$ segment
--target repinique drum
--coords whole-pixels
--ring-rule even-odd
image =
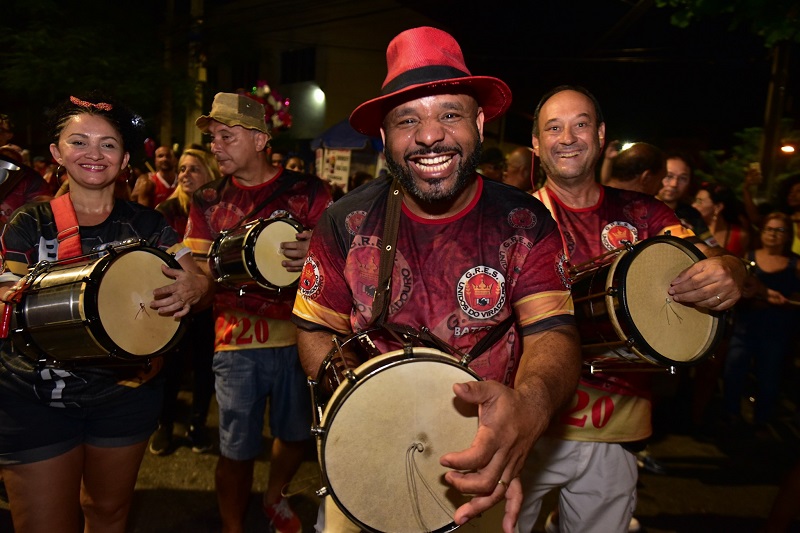
[[[409,532],[445,532],[457,529],[452,520],[454,510],[469,499],[446,483],[443,475],[449,470],[439,464],[439,457],[448,452],[464,450],[470,446],[478,427],[478,407],[458,400],[451,389],[454,383],[481,380],[478,376],[454,357],[434,348],[413,347],[376,356],[352,370],[346,370],[339,386],[324,407],[317,400],[321,395],[314,389],[335,366],[342,367],[335,349],[323,363],[316,382],[310,381],[315,402],[314,429],[325,486],[319,493],[330,495],[349,519],[368,531],[400,533]]]
[[[612,263],[575,275],[572,290],[575,312],[584,352],[614,352],[611,357],[600,357],[592,362],[596,370],[601,370],[606,362],[609,369],[620,369],[619,361],[673,367],[695,365],[711,355],[723,336],[724,325],[723,314],[674,302],[667,292],[671,282],[679,273],[704,257],[697,248],[685,240],[671,236],[658,236],[621,248]]]
[[[44,360],[55,363],[100,365],[124,362],[145,362],[147,358],[165,354],[177,344],[185,329],[184,321],[160,314],[149,306],[154,290],[175,281],[161,273],[161,265],[180,268],[172,256],[156,248],[138,246],[109,250],[102,256],[89,261],[53,262],[31,272],[33,276],[19,303],[15,305],[11,323],[11,335],[16,348],[35,360]]]
[[[289,272],[280,263],[286,259],[279,246],[283,242],[296,241],[296,234],[303,231],[303,226],[298,222],[289,218],[257,219],[256,220],[229,231],[222,232],[213,243],[209,255],[209,266],[213,275],[217,282],[228,287],[239,289],[258,287],[277,292],[295,287],[302,272]]]

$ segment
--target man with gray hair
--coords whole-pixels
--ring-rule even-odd
[[[273,440],[269,478],[263,501],[264,511],[278,533],[299,533],[302,525],[281,493],[298,469],[310,444],[311,410],[306,378],[298,360],[296,327],[290,321],[294,290],[289,295],[249,285],[246,290],[225,284],[217,284],[214,305],[216,334],[213,367],[216,377],[216,393],[219,406],[220,456],[216,471],[216,485],[223,533],[241,533],[253,480],[254,461],[261,451],[263,426],[267,397],[270,403],[270,428]],[[306,254],[310,232],[331,202],[329,186],[320,179],[273,166],[266,155],[270,134],[266,126],[264,106],[241,94],[217,93],[210,113],[196,119],[197,128],[211,136],[211,150],[224,176],[207,184],[194,194],[184,241],[207,268],[206,258],[214,259],[215,244],[222,233],[259,219],[289,218],[304,229],[295,235],[298,241],[280,242],[280,248],[286,257],[280,265],[290,271],[299,272]]]

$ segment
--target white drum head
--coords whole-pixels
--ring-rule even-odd
[[[640,333],[657,354],[677,363],[691,362],[707,353],[716,336],[720,321],[706,310],[673,302],[667,292],[671,282],[682,271],[697,261],[678,243],[663,241],[641,248],[631,262],[625,279],[626,299],[632,321]]]
[[[359,379],[354,383],[345,382],[337,390],[326,408],[321,425],[326,431],[320,453],[329,491],[342,509],[373,530],[394,533],[436,531],[452,524],[453,511],[470,498],[459,493],[444,481],[444,474],[449,470],[438,463],[444,453],[464,450],[470,446],[478,428],[477,406],[458,401],[452,390],[452,384],[477,380],[462,367],[436,359],[402,359],[400,363],[392,364],[402,352],[393,352],[368,361],[354,370]],[[415,348],[414,355],[425,352],[448,358],[435,349]]]
[[[296,282],[300,276],[301,272],[289,272],[280,264],[286,258],[279,247],[282,242],[296,241],[296,234],[300,231],[296,226],[281,220],[275,220],[268,223],[259,234],[256,240],[254,251],[255,264],[259,273],[276,287],[286,287]]]
[[[104,331],[118,347],[133,355],[146,356],[156,353],[169,343],[180,326],[180,319],[159,315],[157,311],[148,307],[153,298],[153,290],[167,285],[174,281],[161,273],[161,265],[165,264],[164,260],[151,252],[140,250],[131,250],[114,258],[100,281],[98,292],[98,311]]]

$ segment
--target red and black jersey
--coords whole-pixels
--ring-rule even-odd
[[[478,178],[478,190],[470,205],[453,217],[433,220],[419,218],[404,206],[400,218],[387,322],[417,328],[426,327],[450,345],[468,352],[490,328],[514,313],[524,335],[572,322],[572,303],[562,275],[561,241],[552,218],[541,203],[512,187]],[[378,179],[345,195],[327,210],[314,233],[295,303],[295,323],[307,329],[324,328],[343,334],[364,329],[372,317],[390,180]],[[521,343],[516,334],[512,332],[469,365],[482,377],[512,385],[521,352]],[[398,349],[391,339],[378,336],[375,340],[380,350]]]

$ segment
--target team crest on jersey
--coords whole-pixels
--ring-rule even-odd
[[[537,222],[537,217],[530,209],[524,208],[515,208],[508,214],[508,222],[513,228],[528,229],[533,228]]]
[[[323,279],[318,265],[313,255],[309,255],[305,261],[299,282],[298,288],[300,292],[304,297],[312,300],[316,298],[321,288]]]
[[[357,238],[351,246],[348,256],[348,266],[345,273],[347,277],[354,275],[352,282],[353,286],[353,295],[360,305],[368,306],[372,303],[379,284],[380,271],[380,255],[382,247],[380,238],[376,236]],[[396,251],[394,263],[391,277],[392,283],[390,306],[390,313],[399,310],[409,300],[413,287],[413,278],[409,264],[402,254]]]
[[[477,266],[464,273],[459,280],[457,287],[457,297],[460,308],[465,313],[474,318],[485,319],[491,318],[501,310],[505,302],[506,297],[505,290],[505,278],[501,272],[490,267],[484,266]]]
[[[362,223],[366,216],[367,212],[362,210],[360,211],[353,211],[348,214],[345,219],[345,226],[349,234],[355,236],[357,233]]]
[[[623,246],[623,240],[633,244],[638,238],[638,231],[635,227],[628,223],[623,221],[615,221],[606,225],[601,232],[601,239],[604,246],[609,250],[613,250]]]

